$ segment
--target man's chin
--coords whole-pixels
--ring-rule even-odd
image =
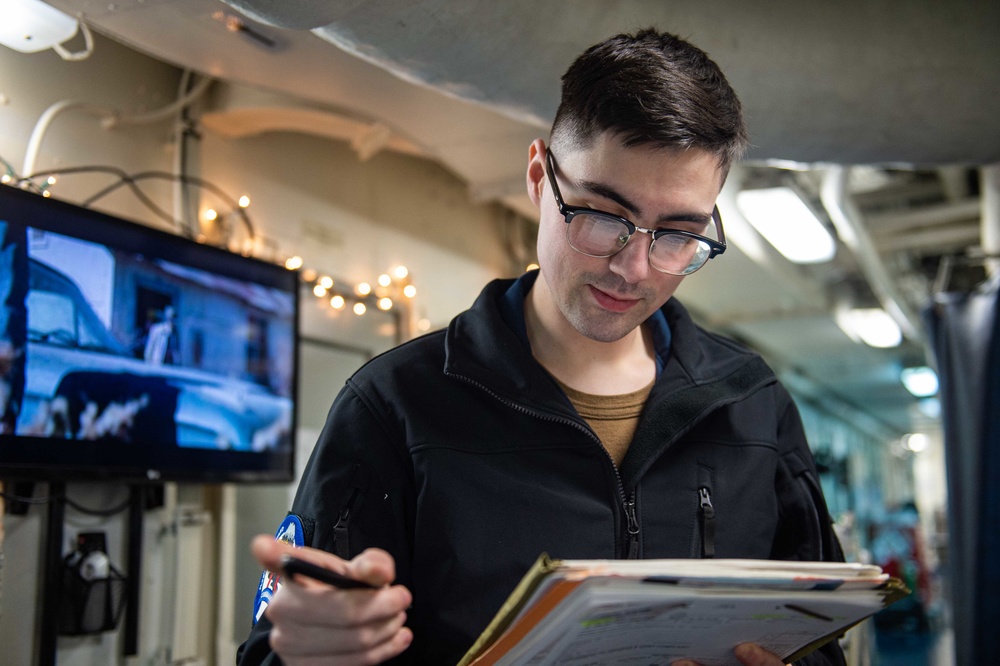
[[[645,318],[638,320],[629,312],[629,316],[621,315],[613,315],[609,313],[599,317],[579,317],[580,321],[571,322],[573,326],[583,337],[597,342],[608,343],[618,342],[627,336],[639,326]]]

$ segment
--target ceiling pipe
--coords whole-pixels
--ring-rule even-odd
[[[1000,164],[993,165],[985,166],[981,169],[982,206],[981,225],[981,245],[983,253],[986,258],[984,265],[990,277],[1000,271]]]
[[[869,225],[876,234],[887,233],[895,234],[921,228],[948,225],[964,222],[978,222],[982,213],[982,203],[980,197],[967,197],[960,200],[952,200],[944,203],[932,204],[905,211],[870,215],[866,219]]]
[[[821,187],[821,199],[841,240],[854,254],[865,277],[884,310],[896,321],[905,336],[914,342],[923,343],[923,334],[918,322],[919,318],[907,304],[881,259],[871,238],[861,220],[861,215],[847,193],[850,168],[837,165],[826,168]]]
[[[885,252],[908,251],[913,251],[919,254],[940,254],[942,250],[960,253],[970,246],[979,245],[982,234],[981,225],[978,220],[973,222],[952,225],[944,228],[916,229],[894,234],[881,234],[875,238],[879,251]]]

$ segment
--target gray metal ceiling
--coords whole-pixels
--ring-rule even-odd
[[[538,0],[473,1],[437,0],[298,0],[226,0],[240,11],[277,26],[313,30],[321,37],[400,76],[546,126],[558,103],[558,77],[581,50],[613,33],[654,25],[690,39],[716,59],[745,103],[755,146],[749,158],[858,164],[919,164],[988,163],[1000,160],[1000,41],[1000,3],[983,1],[883,0],[822,2],[795,0],[756,2],[685,0]]]

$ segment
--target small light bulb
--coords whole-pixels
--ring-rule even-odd
[[[393,273],[396,278],[401,280],[406,278],[409,274],[406,266],[400,265],[393,270]]]
[[[340,310],[344,308],[346,304],[344,297],[338,294],[333,296],[330,300],[330,305],[335,309]]]
[[[55,176],[49,176],[46,181],[49,186],[55,185],[57,182],[57,180]]]
[[[334,280],[329,276],[324,275],[320,277],[318,281],[319,285],[320,285],[326,289],[330,289],[334,284]]]
[[[215,209],[209,208],[204,213],[204,219],[208,221],[213,221],[218,218],[218,214]]]
[[[313,287],[313,292],[315,296],[320,297],[324,297],[327,293],[327,289],[321,285],[318,284]]]
[[[387,274],[380,274],[377,280],[378,284],[383,287],[387,287],[391,284],[392,278]]]
[[[286,269],[291,270],[297,270],[303,266],[303,259],[299,256],[292,256],[285,261],[285,265]]]
[[[412,285],[406,285],[403,290],[403,294],[408,298],[413,298],[416,294],[416,287]]]
[[[46,198],[52,197],[51,196],[51,192],[47,190],[45,190],[42,192],[42,196]]]
[[[356,290],[357,293],[362,296],[366,296],[371,293],[372,289],[370,284],[366,282],[362,282],[357,285]]]
[[[359,316],[365,314],[367,309],[364,303],[359,303],[354,304],[353,309],[354,313]]]
[[[248,196],[244,195],[238,199],[238,205],[242,208],[247,208],[250,204],[250,200]]]
[[[317,277],[317,272],[313,269],[306,269],[301,273],[301,277],[304,282],[311,283],[315,281]]]
[[[0,182],[4,183],[5,184],[9,183],[12,179],[10,175],[5,173],[1,178],[0,176]]]
[[[417,326],[418,330],[422,332],[426,332],[430,330],[431,324],[430,320],[426,318],[422,318],[417,322]]]
[[[526,268],[526,272],[527,271],[537,270],[540,266],[536,263],[529,263]]]
[[[393,303],[391,299],[387,297],[382,297],[384,298],[379,299],[377,304],[380,309],[384,311],[387,311],[391,309],[393,305]]]

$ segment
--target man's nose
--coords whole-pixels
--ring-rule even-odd
[[[630,283],[635,283],[644,279],[648,276],[650,268],[648,260],[648,255],[652,238],[649,232],[638,227],[636,231],[622,250],[610,257],[609,267],[614,272]]]

